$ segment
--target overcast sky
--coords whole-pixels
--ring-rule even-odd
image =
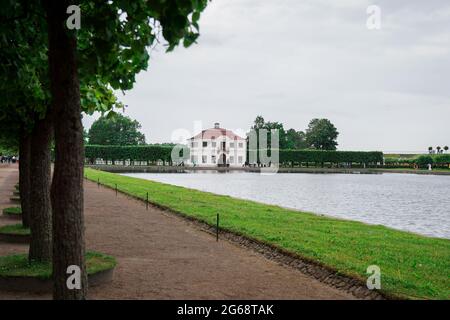
[[[148,70],[138,75],[135,88],[119,98],[128,106],[125,113],[141,123],[148,142],[169,142],[174,130],[183,128],[194,133],[194,121],[202,121],[204,128],[212,127],[217,120],[225,128],[247,130],[257,115],[262,115],[266,120],[282,122],[286,128],[305,129],[312,118],[328,118],[337,126],[339,133],[339,150],[422,151],[433,145],[450,145],[450,0],[380,0],[376,1],[354,0],[212,0],[200,20],[201,35],[197,43],[187,49],[180,47],[167,55],[162,48],[153,51]],[[369,5],[378,5],[381,9],[381,30],[369,30],[366,25],[368,15],[365,11]],[[85,117],[84,124],[89,127],[94,117]]]

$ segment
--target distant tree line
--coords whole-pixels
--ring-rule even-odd
[[[435,151],[431,145],[428,149],[429,154],[443,154],[443,153],[448,151],[449,149],[449,147],[447,146],[445,146],[442,148],[439,146],[436,147],[436,149]]]
[[[105,161],[110,161],[114,164],[125,161],[141,161],[152,162],[163,161],[164,163],[171,164],[171,152],[175,144],[171,143],[154,144],[148,145],[145,140],[145,135],[140,132],[141,126],[139,122],[119,113],[115,113],[107,116],[103,115],[94,122],[88,132],[85,131],[85,157],[88,164],[95,164],[97,159],[101,159]]]
[[[338,144],[337,140],[339,133],[334,125],[327,119],[314,119],[310,121],[308,128],[304,131],[298,131],[292,128],[286,130],[281,122],[266,122],[262,116],[257,116],[251,129],[256,131],[258,135],[260,129],[265,129],[269,132],[274,129],[277,129],[279,134],[279,149],[293,149],[300,150],[304,149],[323,150],[336,150]],[[141,124],[136,120],[118,113],[109,113],[108,116],[102,116],[94,122],[88,132],[84,131],[85,143],[92,145],[112,145],[116,146],[141,145],[145,145],[145,135],[140,132]],[[272,136],[268,135],[269,149]],[[168,143],[164,143],[160,145],[173,146],[174,144]]]
[[[146,145],[145,135],[139,130],[143,127],[139,122],[121,114],[120,113],[110,112],[107,116],[103,115],[99,118],[95,120],[88,131],[84,130],[84,139],[86,145],[100,145],[123,146]],[[175,143],[156,143],[151,145],[155,146],[174,147]]]
[[[291,128],[287,130],[285,129],[283,124],[279,122],[272,122],[270,121],[266,122],[264,118],[260,115],[256,117],[256,118],[250,130],[254,130],[258,136],[261,129],[265,129],[269,132],[274,129],[277,129],[279,134],[279,149],[303,149],[326,150],[336,150],[338,145],[337,140],[339,133],[331,121],[327,119],[312,119],[309,124],[307,129],[304,131],[298,130]],[[271,137],[268,133],[268,148],[270,148]]]

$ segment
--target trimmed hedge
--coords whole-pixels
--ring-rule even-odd
[[[296,162],[298,163],[303,162],[326,163],[363,163],[370,164],[383,163],[383,153],[375,151],[373,152],[345,151],[330,151],[308,150],[280,150],[280,163],[292,162]]]
[[[447,165],[447,167],[450,163],[450,154],[440,154],[438,155],[433,155],[432,157],[435,164],[443,165]]]
[[[164,146],[145,145],[139,146],[117,146],[95,145],[85,145],[85,157],[92,162],[95,159],[99,159],[115,161],[117,160],[146,161],[160,161],[171,162],[171,157],[172,147]]]
[[[172,147],[148,145],[140,146],[116,146],[94,145],[87,145],[85,148],[85,156],[91,163],[95,159],[99,159],[115,161],[127,160],[136,161],[160,161],[171,162],[171,157]],[[377,152],[340,151],[299,150],[279,150],[279,157],[280,163],[300,162],[313,163],[363,163],[370,164],[383,163],[383,152]],[[189,157],[188,153],[185,158]]]
[[[336,151],[314,150],[289,150],[281,149],[279,152],[279,161],[281,164],[296,163],[332,163],[336,164],[343,163],[382,164],[384,156],[382,152],[375,151],[371,152],[353,151]],[[266,153],[270,156],[271,150]],[[254,150],[249,150],[249,152],[254,152]],[[250,158],[248,154],[248,159]],[[259,153],[258,158],[259,160]]]
[[[412,167],[426,168],[430,163],[434,167],[449,168],[450,162],[450,154],[425,154],[419,155],[413,158],[385,158],[385,165],[389,167],[407,167],[414,168]]]

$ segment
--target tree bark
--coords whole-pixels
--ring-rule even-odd
[[[52,131],[51,120],[48,118],[37,122],[31,139],[31,152],[32,156],[30,168],[31,191],[30,196],[30,200],[32,204],[30,212],[32,218],[30,221],[31,239],[30,238],[29,261],[50,262],[52,257],[52,230],[50,190],[51,172],[51,163],[50,146],[52,135]]]
[[[19,186],[20,198],[22,214],[22,223],[24,227],[28,228],[30,224],[30,151],[31,142],[30,135],[22,131],[20,136],[19,157]]]
[[[51,188],[53,240],[53,270],[54,286],[53,295],[54,299],[69,299],[78,300],[85,299],[87,292],[87,277],[85,261],[85,246],[83,208],[83,162],[84,158],[83,131],[81,119],[80,93],[76,57],[77,40],[72,30],[67,30],[66,25],[67,14],[66,9],[72,3],[66,0],[47,0],[46,5],[49,42],[49,65],[54,126],[55,138],[55,160],[53,180]],[[72,264],[81,269],[80,289],[70,289],[67,285],[68,276],[67,271]]]

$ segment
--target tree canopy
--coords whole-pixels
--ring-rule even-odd
[[[47,163],[49,137],[53,131],[55,142],[55,163],[52,182],[51,195],[53,262],[54,297],[58,299],[85,299],[87,291],[83,215],[83,168],[84,154],[81,112],[107,112],[116,106],[121,106],[114,95],[114,90],[128,90],[132,88],[137,73],[148,68],[149,49],[157,43],[164,43],[171,52],[181,41],[186,48],[194,42],[199,34],[198,21],[201,13],[206,6],[208,0],[122,0],[106,1],[82,0],[77,3],[81,10],[81,30],[67,28],[69,0],[49,0],[35,1],[5,0],[1,3],[0,22],[0,58],[2,62],[0,73],[0,127],[11,126],[4,138],[9,140],[24,136],[24,131],[43,142],[30,144],[39,151],[31,153],[31,163],[35,165]],[[81,268],[81,290],[71,290],[66,286],[67,268],[72,264]],[[41,203],[47,207],[49,200],[43,189],[48,190],[49,179],[45,176],[49,171],[37,177],[46,186],[34,188],[34,205]],[[49,215],[41,215],[46,209],[34,216],[34,220],[48,224]],[[26,185],[21,179],[21,198],[26,198],[22,193]],[[32,235],[43,234],[38,229],[33,227]],[[21,156],[21,164],[25,158]]]
[[[89,131],[88,136],[89,144],[96,145],[140,145],[145,144],[145,135],[139,131],[141,124],[137,121],[118,113],[111,117],[106,116],[102,116],[93,123]]]
[[[325,119],[312,119],[306,132],[292,128],[285,130],[283,123],[279,122],[266,121],[261,115],[257,116],[251,129],[254,130],[258,133],[260,129],[265,129],[269,131],[273,129],[277,129],[279,134],[279,149],[307,149],[330,150],[336,150],[337,143],[336,141],[338,133],[329,120]],[[270,148],[270,134],[268,134],[268,148]]]
[[[337,140],[339,133],[334,125],[327,119],[314,119],[310,121],[310,122],[306,131],[306,141],[308,145],[318,150],[336,150],[338,145]]]
[[[309,146],[306,141],[306,134],[302,131],[296,131],[296,130],[292,128],[286,131],[286,149],[307,149],[310,147]]]

